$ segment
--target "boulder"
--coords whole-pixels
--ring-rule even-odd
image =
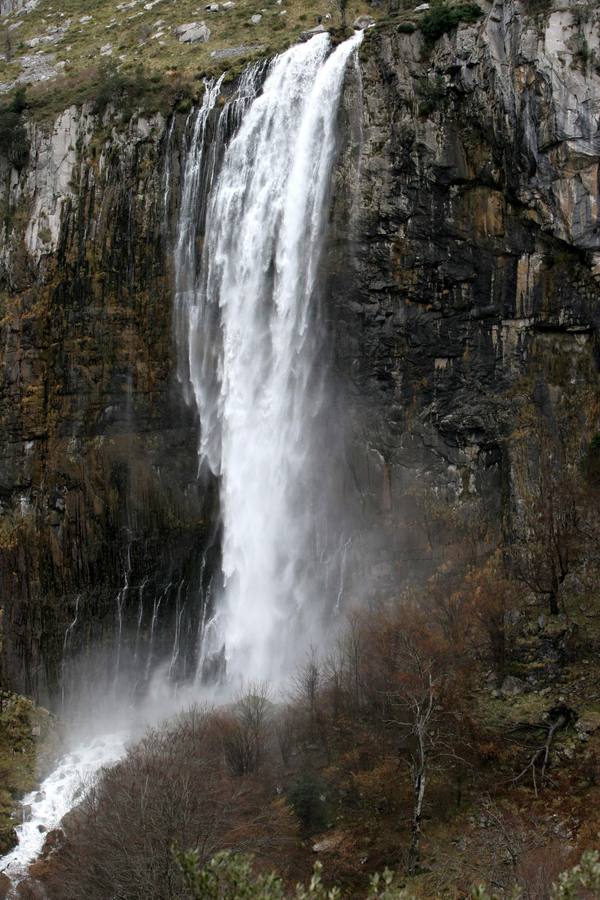
[[[250,18],[250,23],[253,25],[257,25],[261,22],[262,18],[262,14],[255,14]]]
[[[322,33],[326,31],[325,27],[321,23],[315,27],[306,31],[303,31],[300,35],[300,41],[306,41],[310,39],[314,36],[318,34]]]
[[[262,45],[242,45],[232,48],[227,48],[211,51],[210,57],[216,59],[228,59],[247,55],[254,52],[264,52],[266,46],[261,44]]]
[[[54,77],[57,73],[54,54],[48,53],[39,53],[20,56],[19,61],[22,68],[22,72],[16,80],[20,83],[34,83],[48,80]]]
[[[363,30],[370,27],[375,24],[375,20],[371,16],[365,15],[361,15],[354,20],[353,27],[356,30]]]
[[[9,877],[3,873],[0,873],[0,900],[5,900],[10,892],[11,886],[11,881]]]
[[[204,22],[193,22],[184,24],[175,28],[175,33],[180,42],[188,43],[205,42],[209,40],[210,36],[210,30]]]

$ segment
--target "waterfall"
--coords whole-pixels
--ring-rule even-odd
[[[342,507],[335,500],[341,461],[338,418],[329,389],[329,350],[318,290],[320,257],[336,143],[337,114],[346,63],[362,39],[361,31],[331,52],[329,36],[321,34],[277,57],[266,70],[264,62],[247,68],[232,98],[220,108],[221,80],[208,84],[202,106],[190,115],[186,127],[187,149],[178,227],[173,251],[175,271],[175,335],[178,348],[178,375],[187,398],[197,406],[200,422],[199,467],[221,480],[222,577],[206,570],[207,547],[200,567],[200,589],[205,593],[191,634],[182,582],[156,588],[149,611],[149,633],[144,636],[144,599],[151,576],[137,586],[131,582],[131,545],[116,603],[114,690],[106,692],[103,675],[106,659],[100,646],[80,699],[92,713],[93,729],[72,733],[70,749],[37,789],[23,799],[30,817],[18,827],[19,845],[1,860],[0,867],[16,880],[40,851],[46,835],[81,797],[103,765],[115,763],[125,752],[127,740],[203,695],[197,680],[216,680],[226,663],[229,680],[282,679],[321,636],[328,612],[342,602],[350,541],[340,524]],[[187,672],[183,636],[195,647],[197,676],[193,684],[173,686],[179,668]],[[162,635],[161,614],[176,590],[172,641]],[[79,597],[63,642],[63,669],[69,657],[79,613]],[[120,687],[119,674],[130,657],[138,677],[132,692]],[[138,591],[134,635],[126,633],[125,605],[133,591]],[[169,209],[172,186],[168,161],[163,181],[165,210]],[[173,120],[167,136],[167,154],[175,135]],[[136,693],[138,680],[148,688],[143,696]]]
[[[335,417],[329,409],[326,333],[316,298],[318,270],[336,142],[337,113],[347,60],[363,38],[361,31],[330,53],[330,36],[321,34],[277,57],[270,66],[261,92],[247,108],[210,189],[201,262],[191,253],[189,204],[194,195],[195,167],[184,189],[177,259],[177,329],[181,377],[196,402],[200,421],[200,462],[221,480],[224,589],[206,631],[202,658],[226,656],[228,674],[235,679],[280,679],[322,632],[329,573],[319,562],[318,546],[332,528],[336,451]]]

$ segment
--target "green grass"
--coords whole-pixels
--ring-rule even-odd
[[[86,0],[43,0],[35,11],[21,18],[22,26],[10,33],[10,61],[0,62],[0,82],[11,82],[19,72],[18,57],[40,50],[55,54],[55,64],[59,64],[60,77],[30,88],[28,92],[33,113],[52,115],[71,104],[94,98],[103,87],[107,62],[130,80],[142,66],[150,105],[160,108],[159,95],[166,94],[168,103],[178,102],[184,96],[195,96],[202,91],[202,77],[216,75],[233,67],[237,70],[257,54],[252,52],[232,60],[214,60],[211,51],[233,48],[242,45],[261,45],[266,49],[259,55],[279,52],[297,40],[301,32],[316,25],[317,17],[332,12],[332,19],[323,21],[325,25],[339,26],[338,8],[322,0],[283,0],[280,5],[274,0],[236,0],[235,9],[213,13],[204,10],[205,3],[197,0],[162,0],[149,10],[144,9],[144,0],[139,0],[133,9],[118,11],[118,0],[98,0],[93,5]],[[174,26],[193,21],[204,21],[211,30],[210,41],[191,45],[180,43],[174,33]],[[25,42],[68,19],[73,19],[68,32],[50,45],[28,49]],[[350,24],[358,14],[374,13],[365,0],[354,0],[348,4],[347,20]],[[0,49],[9,24],[19,17],[11,16],[0,21]],[[100,56],[100,49],[110,43],[112,47],[112,56]],[[252,25],[249,18],[256,13],[263,14],[259,25]],[[80,23],[79,18],[91,14],[93,21]]]

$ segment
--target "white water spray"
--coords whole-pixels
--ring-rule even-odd
[[[87,740],[63,757],[58,765],[37,789],[25,796],[22,806],[25,820],[16,827],[18,846],[0,861],[0,870],[10,877],[16,879],[25,875],[27,867],[40,853],[48,833],[59,826],[62,819],[82,797],[85,790],[91,784],[101,768],[115,763],[122,757],[125,747],[123,734],[106,734],[91,741]]]
[[[338,461],[322,425],[328,397],[324,330],[314,298],[336,140],[337,112],[347,60],[362,39],[361,31],[330,54],[329,35],[321,35],[284,53],[273,62],[260,96],[252,103],[226,153],[209,201],[202,264],[199,277],[191,284],[192,259],[179,257],[185,268],[185,294],[178,296],[179,324],[186,325],[182,371],[188,376],[200,417],[200,457],[221,480],[225,590],[204,638],[213,656],[225,649],[228,673],[233,679],[281,681],[311,644],[320,642],[329,573],[319,566],[317,546],[332,515],[330,485]]]

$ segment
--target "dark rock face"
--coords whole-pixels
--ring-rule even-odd
[[[0,480],[4,654],[5,677],[20,690],[44,697],[55,686],[68,625],[78,616],[72,651],[115,630],[116,598],[126,585],[125,608],[136,606],[142,584],[149,595],[165,595],[160,615],[169,617],[195,586],[199,552],[210,530],[212,492],[199,490],[197,478],[197,423],[184,405],[174,377],[174,350],[171,333],[172,285],[168,266],[174,198],[165,181],[166,130],[163,120],[132,123],[124,135],[95,147],[89,117],[70,112],[60,119],[51,137],[33,133],[32,171],[12,188],[19,196],[4,253],[3,379],[0,407],[4,439],[0,451]],[[173,179],[177,178],[177,152],[169,156]],[[66,172],[64,147],[76,148]],[[32,213],[24,230],[16,216]],[[141,621],[142,634],[149,628],[151,611]]]
[[[514,0],[497,3],[481,23],[460,27],[426,53],[419,34],[399,34],[392,25],[367,31],[357,66],[350,65],[340,118],[340,148],[322,278],[343,402],[347,405],[355,480],[373,515],[394,535],[408,515],[414,485],[429,483],[442,497],[467,499],[509,527],[537,447],[532,437],[542,427],[555,436],[566,432],[574,456],[598,429],[598,338],[600,287],[598,73],[577,63],[572,36],[597,34],[597,12],[584,21],[568,10],[528,19]],[[46,699],[58,681],[63,655],[114,635],[119,603],[140,640],[148,642],[156,615],[172,629],[179,615],[190,648],[197,632],[198,591],[217,563],[215,486],[197,482],[197,423],[184,404],[173,371],[171,246],[179,190],[183,116],[172,130],[162,118],[96,121],[89,111],[72,109],[59,116],[52,133],[31,127],[29,166],[20,174],[3,169],[5,229],[0,247],[2,387],[0,393],[0,573],[3,604],[3,673],[14,688]],[[382,550],[374,574],[385,582],[393,568]]]
[[[367,33],[362,50],[360,71],[350,71],[342,116],[347,139],[337,175],[327,267],[341,383],[351,384],[356,448],[380,455],[379,473],[367,488],[382,514],[391,506],[394,528],[406,513],[407,493],[418,480],[430,482],[443,495],[483,501],[487,513],[507,521],[518,505],[523,460],[535,452],[534,436],[541,428],[555,437],[565,432],[574,458],[598,428],[598,326],[600,319],[598,176],[600,155],[594,97],[600,83],[597,71],[579,69],[570,49],[574,32],[599,28],[594,13],[583,23],[567,10],[543,18],[525,18],[520,3],[496,3],[486,20],[444,36],[430,53],[424,49],[419,34],[407,35],[384,29]]]

